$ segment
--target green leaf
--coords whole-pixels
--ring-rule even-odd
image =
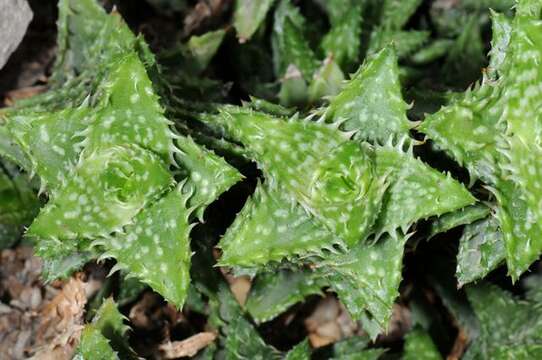
[[[483,84],[473,90],[469,90],[464,94],[436,113],[428,116],[418,128],[439,146],[448,152],[462,165],[466,166],[472,178],[479,178],[490,184],[494,184],[498,175],[497,160],[500,156],[497,150],[497,142],[501,136],[498,121],[502,113],[499,104],[500,90],[488,84]]]
[[[338,7],[343,13],[335,19],[335,17],[330,19],[332,24],[330,31],[322,38],[321,46],[326,56],[331,56],[336,63],[343,69],[348,69],[358,62],[361,41],[362,9],[362,5],[354,1]]]
[[[32,167],[31,161],[24,152],[20,146],[15,140],[4,123],[4,114],[0,110],[0,157],[4,158],[16,164],[26,171],[31,171]]]
[[[391,137],[399,137],[408,136],[411,126],[406,116],[407,104],[403,101],[399,79],[397,58],[392,48],[387,47],[377,54],[360,68],[339,94],[332,99],[325,112],[326,121],[341,124],[341,128],[346,131],[356,131],[354,138],[358,140],[365,140],[375,143],[384,143]]]
[[[283,107],[283,106],[270,102],[266,100],[251,96],[250,98],[250,102],[244,102],[243,106],[249,107],[257,111],[263,112],[275,116],[292,117],[295,113],[295,109]]]
[[[401,30],[394,31],[381,27],[377,27],[372,31],[369,41],[368,55],[376,54],[381,50],[393,43],[398,59],[411,55],[423,46],[429,40],[430,34],[428,31],[417,31],[413,30],[407,31],[399,31]]]
[[[275,0],[236,0],[233,18],[233,25],[236,29],[239,40],[242,43],[250,39],[265,19],[266,15],[274,1]]]
[[[428,64],[436,60],[445,56],[449,51],[454,42],[453,40],[445,39],[436,39],[409,57],[409,61],[417,65],[423,65]]]
[[[504,63],[510,42],[512,29],[512,24],[510,19],[503,14],[493,12],[491,13],[492,27],[492,32],[491,49],[489,53],[489,57],[490,59],[488,69],[488,76],[493,79],[497,79]]]
[[[395,229],[400,228],[404,231],[415,221],[457,210],[466,206],[473,204],[476,200],[464,186],[449,175],[445,175],[427,165],[413,156],[412,150],[405,152],[401,151],[402,146],[400,142],[398,147],[389,146],[375,147],[377,176],[384,176],[389,173],[390,185],[384,197],[382,208],[375,226],[374,231],[377,235],[383,232],[393,233]]]
[[[405,26],[408,21],[416,11],[421,4],[423,0],[384,0],[381,12],[381,23],[383,27],[391,29],[400,29]]]
[[[225,359],[230,360],[256,360],[279,359],[281,358],[280,353],[275,349],[266,344],[261,338],[257,332],[247,320],[242,317],[238,317],[230,322],[225,345]]]
[[[309,360],[311,357],[310,345],[307,339],[305,339],[305,340],[298,344],[291,350],[285,355],[284,360]]]
[[[75,109],[67,109],[50,113],[13,113],[7,117],[7,127],[12,135],[26,154],[32,164],[31,170],[39,176],[41,181],[41,188],[54,192],[60,187],[66,184],[67,178],[74,165],[78,160],[83,139],[82,132],[88,128],[93,119],[88,106],[84,105]]]
[[[125,317],[119,312],[116,305],[113,300],[110,298],[103,302],[93,319],[91,324],[86,325],[83,331],[77,353],[83,359],[93,359],[100,355],[99,359],[133,359],[137,358],[129,346],[126,337],[129,327],[124,324]]]
[[[385,349],[366,349],[370,339],[366,337],[360,336],[353,336],[346,339],[338,342],[334,344],[333,349],[333,355],[332,359],[336,359],[337,360],[341,359],[350,360],[378,360],[385,351]]]
[[[497,216],[499,220],[505,243],[506,255],[506,260],[509,275],[515,280],[529,267],[529,265],[539,257],[542,244],[542,230],[537,222],[537,218],[533,211],[523,199],[521,190],[511,182],[507,181],[503,181],[498,184],[498,190],[494,190],[499,204],[497,211]]]
[[[430,335],[420,327],[409,332],[405,337],[405,345],[403,357],[404,360],[412,360],[416,359],[425,360],[438,360],[443,359],[437,348],[433,342]]]
[[[281,80],[281,85],[278,97],[280,105],[287,107],[301,107],[305,105],[308,99],[309,94],[309,90],[307,86],[307,83],[299,69],[295,65],[291,64],[288,67],[284,76]]]
[[[242,179],[243,177],[235,168],[230,165],[222,158],[218,156],[213,152],[195,143],[191,137],[182,137],[175,143],[181,152],[177,154],[178,160],[182,167],[183,174],[188,178],[185,188],[192,194],[189,200],[190,207],[195,207],[196,214],[199,220],[203,222],[203,215],[205,208],[218,198],[220,195]]]
[[[82,251],[80,252],[76,252],[60,257],[56,257],[44,259],[43,263],[42,274],[43,281],[47,283],[51,282],[57,279],[65,279],[71,276],[75,272],[79,270],[87,263],[97,258],[99,254],[95,251]]]
[[[136,146],[112,146],[89,154],[81,160],[67,181],[66,185],[60,189],[53,199],[43,208],[28,230],[27,235],[41,239],[37,251],[43,257],[54,257],[75,250],[80,239],[91,239],[101,236],[107,237],[110,233],[120,230],[122,226],[129,224],[134,216],[147,204],[171,185],[173,179],[164,164],[156,155]]]
[[[173,123],[165,118],[157,96],[143,64],[135,53],[131,53],[115,62],[108,77],[103,84],[104,90],[100,101],[103,107],[97,114],[97,119],[93,123],[88,132],[88,136],[84,143],[86,151],[91,152],[108,145],[129,143],[136,144],[161,156],[166,163],[172,161],[174,150],[173,139],[177,137],[168,126]]]
[[[56,61],[52,83],[58,88],[68,78],[72,77],[76,74],[98,72],[101,65],[115,59],[120,54],[126,53],[127,49],[133,49],[136,38],[122,20],[118,13],[107,14],[99,3],[94,0],[59,0],[58,40],[59,54]]]
[[[186,193],[182,183],[159,200],[141,211],[135,218],[132,224],[127,225],[123,232],[103,241],[99,240],[95,242],[105,247],[106,251],[103,256],[114,257],[117,261],[116,267],[128,270],[130,275],[136,277],[153,288],[157,292],[180,309],[185,301],[190,280],[189,273],[191,252],[189,242],[189,235],[191,228],[188,221],[192,209],[187,209],[187,204],[190,193]]]
[[[473,281],[483,278],[491,271],[498,267],[505,259],[506,253],[504,240],[499,225],[498,220],[491,215],[487,219],[481,220],[467,225],[460,240],[459,251],[457,259],[457,278],[460,286]]]
[[[399,293],[398,289],[401,279],[404,246],[408,236],[397,235],[396,237],[387,236],[381,239],[373,245],[361,243],[343,254],[330,254],[316,265],[326,277],[332,289],[337,292],[339,298],[345,305],[352,317],[356,320],[361,320],[365,331],[374,339],[378,334],[387,329],[392,313],[392,307]]]
[[[323,98],[337,95],[340,91],[344,84],[344,75],[343,73],[332,57],[327,57],[323,62],[321,66],[315,74],[309,87],[308,92],[309,101],[312,103],[316,103]]]
[[[226,34],[225,30],[219,29],[221,30],[210,31],[202,35],[192,35],[186,44],[186,52],[193,65],[193,68],[196,73],[199,73],[206,69],[218,50]]]
[[[306,296],[322,294],[322,289],[326,284],[317,274],[308,270],[291,271],[289,270],[281,270],[278,272],[266,272],[258,274],[252,285],[245,307],[248,312],[257,323],[265,322],[274,318],[296,303],[303,301]]]
[[[472,342],[465,355],[465,359],[485,358],[498,359],[527,359],[538,358],[542,353],[541,337],[542,321],[542,315],[539,302],[518,300],[507,292],[494,285],[485,283],[477,286],[467,288],[467,293],[469,300],[480,323],[480,336]]]
[[[107,338],[96,328],[91,326],[87,326],[82,330],[79,346],[73,360],[89,360],[93,359],[100,360],[115,360],[119,359],[118,355],[111,347]]]
[[[332,250],[335,245],[344,247],[344,243],[332,233],[321,226],[298,205],[282,192],[268,188],[268,185],[258,185],[254,194],[247,202],[217,246],[222,249],[222,256],[219,262],[220,266],[231,266],[252,267],[265,264],[274,261],[291,258],[296,255],[303,255],[320,252],[324,249]]]
[[[305,80],[309,81],[319,65],[314,53],[304,35],[305,23],[305,19],[300,13],[298,9],[288,0],[281,0],[274,14],[274,19],[272,41],[276,75],[280,77],[284,75],[289,65],[294,65],[302,73]]]
[[[432,222],[430,231],[428,237],[430,239],[438,234],[446,232],[462,225],[468,225],[485,218],[490,214],[491,210],[487,205],[479,203],[445,214]]]

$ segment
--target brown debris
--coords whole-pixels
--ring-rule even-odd
[[[198,353],[202,349],[212,343],[217,337],[216,333],[212,332],[202,332],[181,341],[170,342],[160,345],[159,348],[163,355],[164,359],[175,359],[181,357],[191,357]]]
[[[465,351],[469,342],[468,336],[467,335],[463,328],[459,327],[458,335],[457,336],[451,351],[449,355],[447,356],[447,360],[458,360],[461,358]]]
[[[237,277],[232,274],[231,271],[224,267],[221,267],[220,270],[225,279],[229,285],[232,292],[238,303],[242,306],[244,306],[251,288],[252,284],[250,277],[246,275],[238,276]],[[215,259],[219,259],[220,255],[218,251],[214,251]]]
[[[5,94],[5,98],[4,102],[6,106],[13,106],[16,101],[28,98],[33,96],[44,92],[47,90],[47,86],[41,85],[37,85],[35,86],[31,86],[9,91]]]
[[[352,336],[358,332],[358,326],[351,318],[344,306],[334,297],[330,295],[320,301],[313,313],[305,320],[305,325],[311,345],[315,348],[321,347],[338,341],[344,338]]]
[[[131,309],[128,316],[134,328],[136,328],[147,331],[162,331],[162,337],[168,338],[170,328],[186,320],[182,312],[178,311],[173,305],[164,302],[160,296],[152,292],[145,292],[142,297]]]
[[[186,37],[206,26],[214,20],[221,17],[231,6],[232,0],[200,0],[191,10],[184,19],[184,27],[183,31]]]
[[[22,247],[12,250],[5,250],[0,253],[0,296],[9,299],[9,303],[0,303],[0,353],[3,359],[26,359],[31,357],[35,359],[71,359],[78,342],[83,322],[83,313],[88,297],[95,292],[100,285],[97,281],[84,282],[81,277],[72,278],[66,282],[57,282],[53,285],[44,285],[40,280],[41,260],[32,255],[32,249],[28,247]]]
[[[243,306],[246,302],[251,285],[250,277],[246,276],[241,276],[239,277],[232,278],[230,284],[230,288],[234,296],[240,305]]]

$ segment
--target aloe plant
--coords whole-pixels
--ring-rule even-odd
[[[117,268],[127,268],[131,276],[138,277],[180,308],[183,304],[188,287],[190,262],[189,233],[192,213],[201,217],[205,207],[223,191],[240,179],[240,175],[224,161],[194,143],[188,138],[178,135],[167,118],[148,74],[153,65],[152,55],[146,54],[142,40],[134,37],[117,14],[108,15],[93,1],[80,2],[61,1],[59,43],[62,50],[57,62],[56,83],[42,97],[44,102],[34,99],[4,113],[6,129],[30,162],[29,170],[39,176],[42,191],[48,192],[49,201],[27,231],[27,236],[35,238],[37,253],[50,260],[97,248],[98,258],[113,257],[117,259]],[[76,95],[80,102],[63,92],[67,82],[82,84]],[[61,79],[66,67],[80,73],[71,79]],[[101,29],[106,39],[84,30],[92,26]],[[183,169],[178,175],[171,171],[172,165]],[[203,167],[199,160],[203,153],[207,162]],[[58,98],[64,109],[56,110]],[[71,34],[71,27],[84,29]],[[22,168],[29,165],[20,161]]]
[[[538,81],[535,63],[540,55],[537,32],[540,4],[535,1],[519,1],[516,15],[509,28],[501,16],[494,15],[494,36],[491,57],[492,73],[497,75],[495,79],[486,78],[478,85],[435,114],[428,117],[419,128],[440,146],[451,153],[460,163],[465,165],[473,178],[479,178],[490,186],[497,199],[499,205],[497,213],[505,244],[507,264],[511,278],[517,279],[540,254],[539,233],[539,212],[537,184],[538,155],[536,135],[538,126],[535,113]],[[460,137],[455,130],[460,131]]]
[[[471,8],[476,14],[457,19],[435,14],[436,2],[408,1],[241,1],[219,3],[233,12],[206,24],[156,56],[142,36],[135,36],[118,12],[107,13],[96,0],[59,0],[57,58],[45,92],[0,109],[0,195],[0,243],[1,248],[14,246],[21,236],[43,260],[43,280],[65,279],[92,260],[107,268],[110,276],[89,309],[101,307],[82,331],[75,358],[135,358],[123,316],[144,291],[154,291],[189,319],[196,312],[206,317],[205,331],[215,331],[217,339],[199,354],[200,358],[253,359],[308,359],[314,356],[342,359],[378,359],[382,356],[439,359],[451,340],[437,341],[440,334],[467,334],[465,358],[536,358],[541,353],[538,336],[539,276],[527,276],[524,300],[484,281],[474,285],[505,263],[513,282],[522,276],[542,254],[542,211],[540,197],[541,150],[539,121],[542,49],[542,1],[518,0],[514,10],[503,14],[484,10],[491,4],[504,11],[510,1],[454,5],[460,14]],[[315,351],[315,336],[282,342],[269,341],[264,327],[298,317],[296,304],[317,301],[320,295],[336,296],[362,333]],[[414,325],[388,350],[385,337],[398,310],[410,315]],[[229,274],[249,275],[251,286],[245,304],[239,304],[228,287]],[[492,17],[492,38],[488,58],[484,55],[487,15]],[[168,2],[167,10],[154,0],[156,11],[185,11],[186,2]],[[487,62],[481,80],[462,93],[459,87],[474,80]],[[203,16],[201,2],[188,16]],[[459,31],[444,31],[457,21],[463,25]]]

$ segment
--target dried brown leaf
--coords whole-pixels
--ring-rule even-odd
[[[181,341],[170,342],[160,345],[159,349],[162,353],[165,359],[175,359],[181,357],[191,357],[198,353],[202,349],[212,343],[217,337],[216,333],[212,332],[202,332]]]

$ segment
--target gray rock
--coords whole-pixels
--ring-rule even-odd
[[[0,0],[0,69],[3,67],[11,55],[16,49],[23,38],[30,22],[32,20],[33,14],[26,0]]]

